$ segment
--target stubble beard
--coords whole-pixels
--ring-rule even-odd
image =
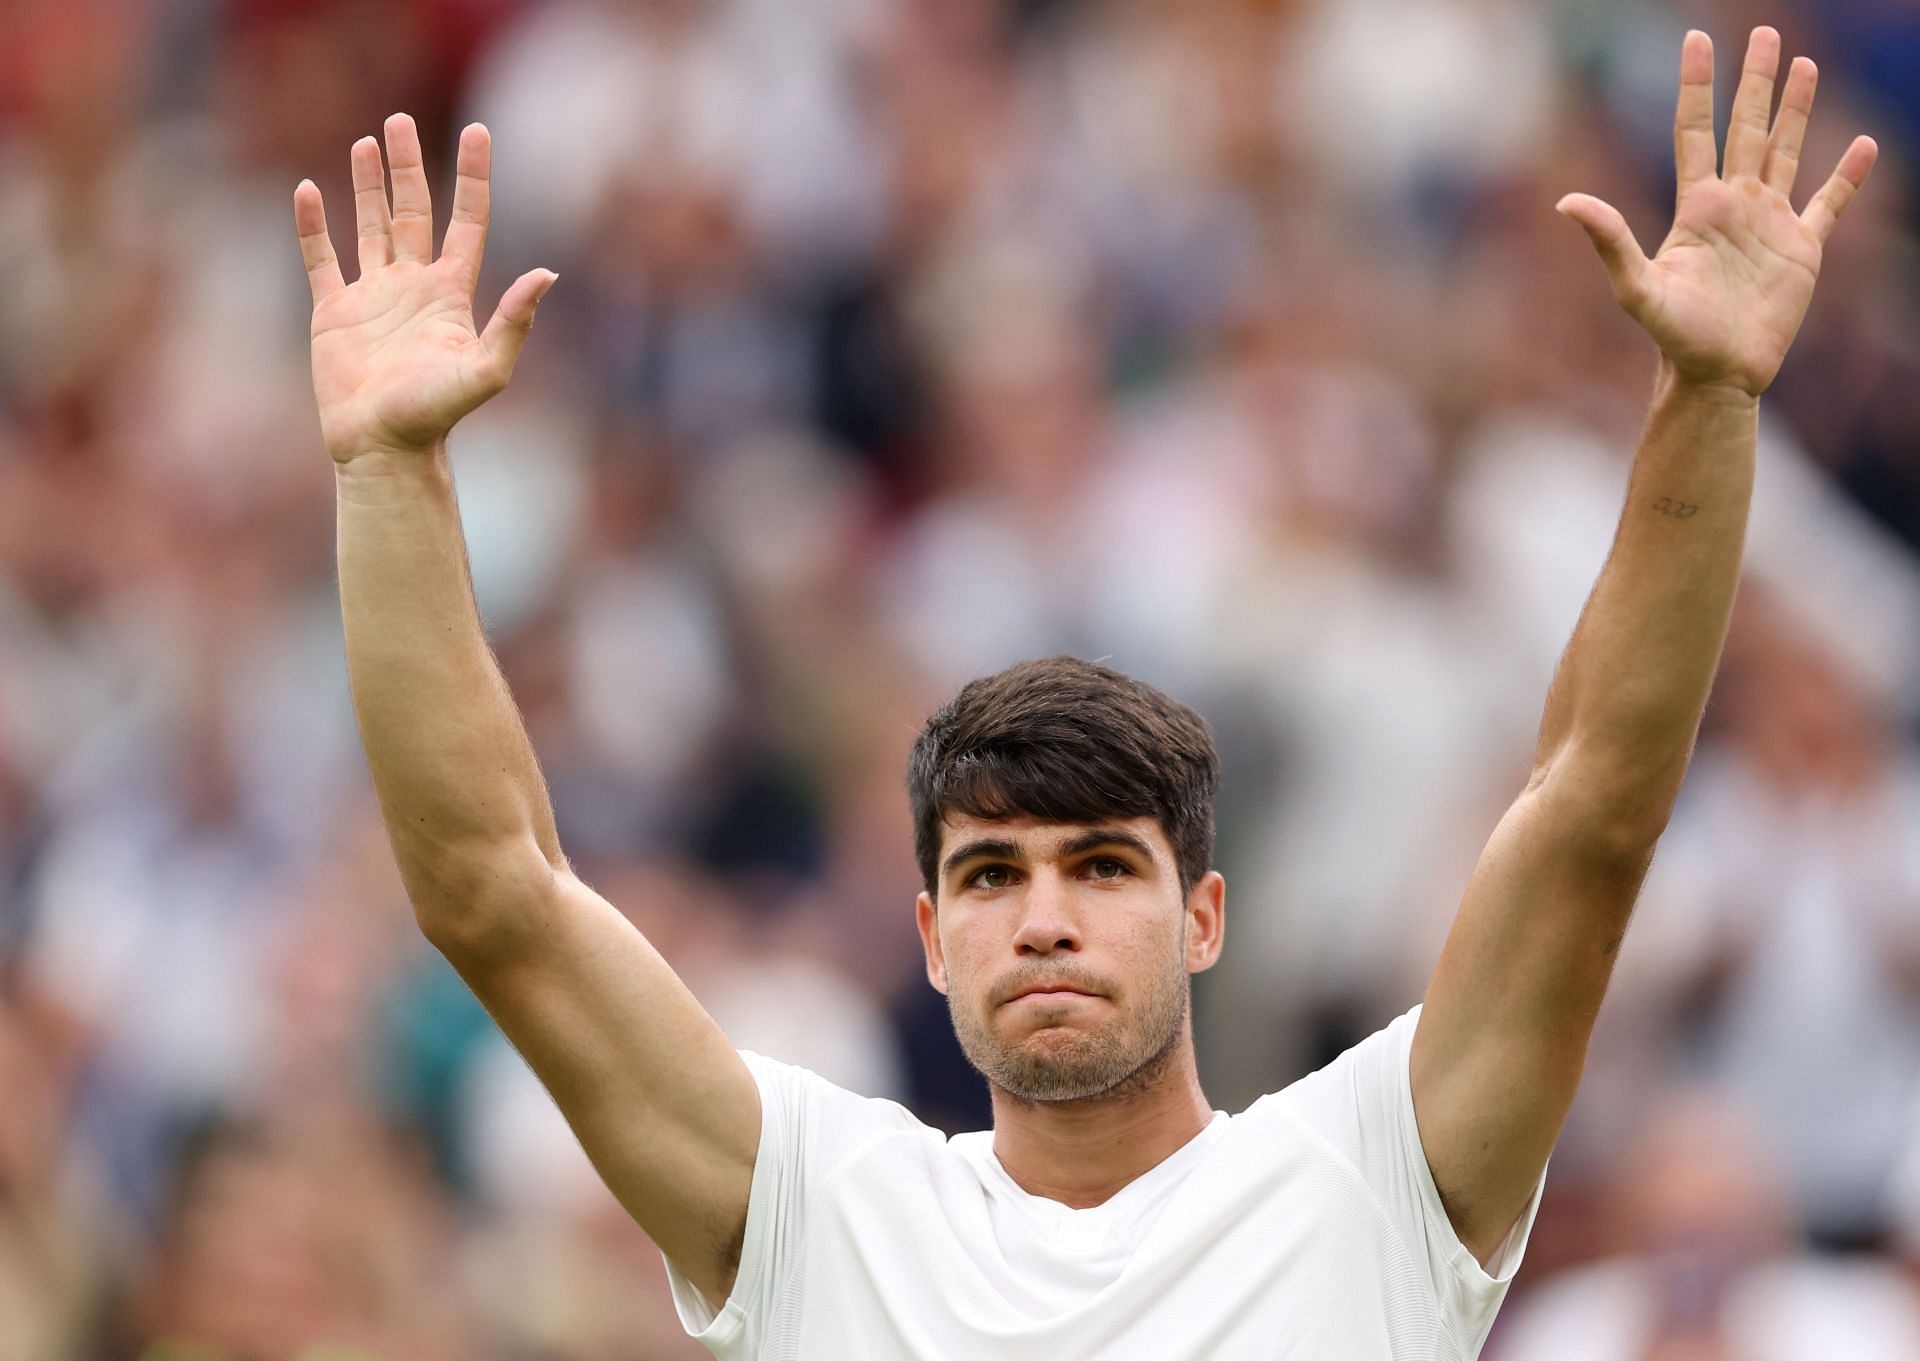
[[[1156,980],[1135,1026],[1116,1014],[1093,1026],[1069,1022],[1050,1029],[1026,1030],[1014,1044],[1004,1041],[987,1021],[961,1005],[951,990],[947,1001],[956,1036],[968,1061],[987,1081],[1016,1099],[1039,1104],[1125,1096],[1151,1085],[1172,1060],[1190,1011],[1191,983],[1186,971],[1177,966]],[[1113,1005],[1101,999],[1093,1003],[1060,1003],[1061,1008]]]

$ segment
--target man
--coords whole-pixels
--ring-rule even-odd
[[[925,889],[916,906],[930,981],[947,995],[958,1036],[993,1088],[994,1130],[946,1141],[893,1104],[861,1099],[796,1068],[737,1051],[627,919],[570,871],[535,760],[474,615],[445,447],[450,426],[505,385],[552,272],[523,274],[478,335],[469,310],[488,219],[489,137],[477,124],[462,133],[452,222],[437,260],[418,135],[404,114],[386,122],[391,203],[373,137],[352,148],[362,277],[346,287],[311,182],[295,189],[295,216],[314,293],[313,368],[323,434],[336,463],[340,578],[352,692],[374,782],[416,917],[538,1072],[610,1187],[663,1250],[685,1323],[722,1357],[1467,1358],[1477,1354],[1519,1257],[1628,914],[1683,775],[1729,619],[1753,474],[1756,409],[1808,307],[1825,240],[1877,155],[1860,137],[1802,214],[1788,201],[1816,82],[1813,63],[1797,59],[1770,121],[1780,36],[1754,30],[1717,174],[1710,40],[1693,31],[1683,45],[1676,139],[1679,192],[1674,230],[1650,261],[1611,206],[1577,193],[1557,205],[1593,237],[1620,302],[1660,346],[1660,375],[1614,546],[1549,692],[1533,773],[1474,872],[1424,1002],[1319,1072],[1231,1117],[1210,1110],[1194,1075],[1187,978],[1219,957],[1225,885],[1208,866],[1217,765],[1204,725],[1187,709],[1109,669],[1057,658],[973,682],[927,725],[909,771]]]

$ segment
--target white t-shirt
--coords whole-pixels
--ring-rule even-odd
[[[1324,1067],[1233,1117],[1219,1111],[1197,1137],[1099,1206],[1077,1210],[1023,1191],[996,1161],[988,1131],[945,1137],[896,1103],[858,1097],[807,1071],[742,1050],[762,1094],[762,1127],[736,1284],[718,1314],[669,1261],[668,1272],[682,1325],[718,1356],[733,1361],[977,1361],[1252,1361],[1471,1361],[1478,1353],[1520,1260],[1539,1202],[1540,1186],[1486,1271],[1453,1232],[1418,1139],[1408,1061],[1419,1005]]]

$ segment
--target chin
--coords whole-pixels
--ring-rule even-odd
[[[1051,1102],[1087,1099],[1101,1095],[1129,1081],[1150,1057],[1122,1047],[1110,1032],[1066,1022],[1037,1028],[1010,1044],[1002,1046],[983,1063],[976,1061],[975,1066],[996,1085],[1022,1100]]]

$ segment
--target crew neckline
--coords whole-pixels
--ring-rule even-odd
[[[1054,1224],[1064,1221],[1122,1217],[1136,1201],[1152,1196],[1157,1188],[1184,1175],[1225,1134],[1232,1117],[1226,1111],[1214,1110],[1208,1124],[1157,1164],[1144,1171],[1098,1205],[1076,1208],[1054,1199],[1025,1190],[1003,1166],[993,1146],[994,1130],[974,1131],[952,1136],[950,1142],[985,1171],[990,1180],[1011,1202],[1024,1206],[1031,1217]]]

